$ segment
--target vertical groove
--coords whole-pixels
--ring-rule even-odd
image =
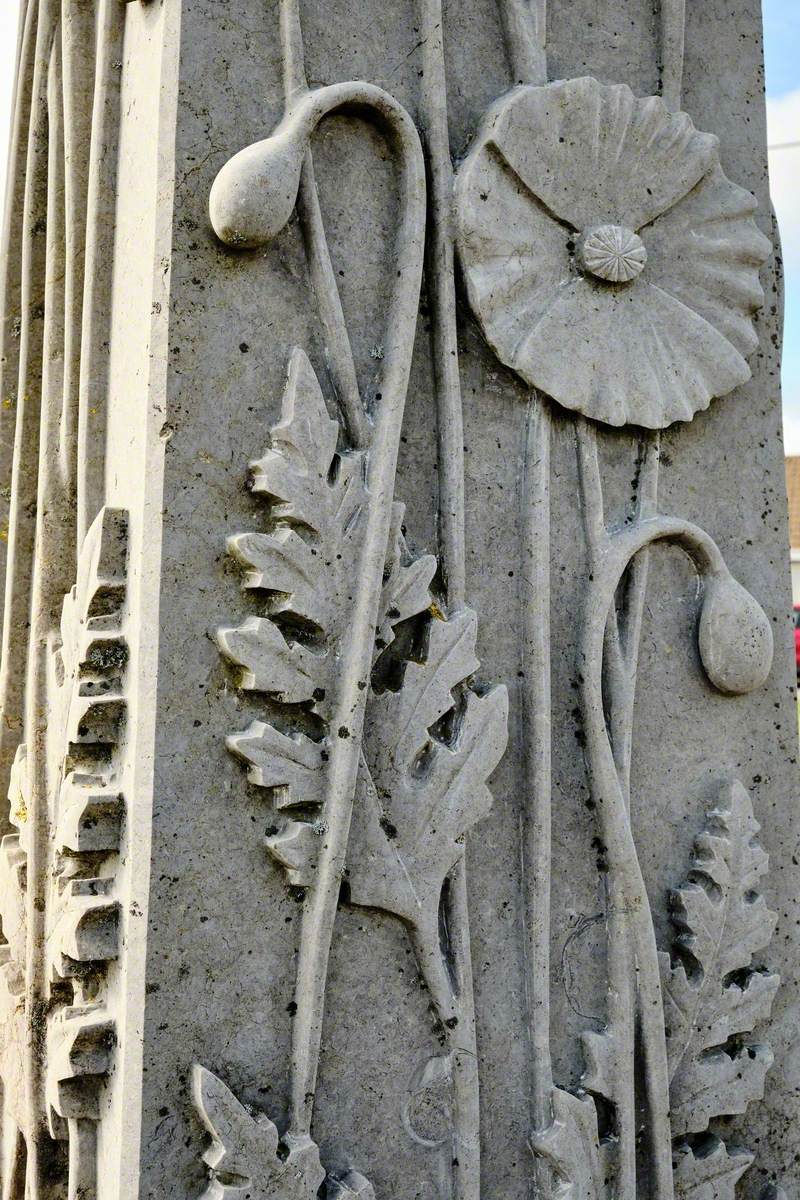
[[[76,537],[78,554],[88,529],[105,501],[106,410],[110,357],[110,328],[114,257],[113,236],[115,223],[120,81],[121,73],[115,65],[121,58],[125,5],[118,0],[99,0],[96,28],[95,80],[93,94],[87,199],[77,433],[77,522]]]
[[[23,734],[25,675],[36,497],[41,351],[41,323],[34,316],[43,300],[44,249],[41,232],[46,221],[46,159],[41,142],[46,114],[42,92],[41,25],[47,22],[46,0],[30,0],[26,11],[20,62],[21,77],[17,87],[11,150],[11,170],[6,193],[4,322],[2,328],[3,380],[0,428],[2,435],[2,485],[9,488],[7,540],[5,544],[5,580],[0,681],[0,793],[5,801],[12,762]],[[4,807],[2,830],[6,831],[11,827]]]
[[[0,263],[0,415],[0,597],[4,597],[7,553],[12,464],[19,364],[19,326],[21,309],[22,231],[26,171],[27,135],[30,119],[31,91],[37,5],[36,0],[21,3],[14,88],[12,98]],[[0,777],[0,793],[5,797],[6,789]],[[5,830],[5,823],[0,819],[0,830]],[[4,603],[0,598],[0,615]]]
[[[88,184],[96,50],[95,5],[82,0],[63,0],[62,28],[66,235],[64,381],[59,453],[59,463],[67,503],[74,509],[76,505],[77,477],[77,433],[80,384],[82,325],[87,219]],[[75,545],[74,564],[76,568],[78,549]]]
[[[47,142],[47,156],[44,176],[46,191],[46,249],[41,356],[42,364],[35,538],[32,571],[25,718],[29,796],[26,911],[27,941],[25,1023],[26,1031],[25,1066],[26,1103],[29,1121],[27,1183],[29,1200],[43,1200],[48,1194],[53,1155],[57,1147],[48,1134],[45,1108],[44,1063],[48,991],[45,956],[49,834],[47,755],[47,686],[49,639],[64,590],[62,549],[69,522],[64,519],[64,497],[58,469],[58,445],[63,393],[65,240],[63,108],[58,4],[54,3],[40,23],[37,51]],[[44,144],[39,152],[44,159]]]

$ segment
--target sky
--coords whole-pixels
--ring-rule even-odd
[[[770,170],[772,194],[780,225],[786,276],[786,318],[783,363],[783,403],[786,453],[800,455],[800,147],[770,150]],[[800,141],[800,0],[763,0],[768,118],[768,140],[771,147]],[[4,195],[7,139],[9,125],[19,0],[0,0],[0,198]]]

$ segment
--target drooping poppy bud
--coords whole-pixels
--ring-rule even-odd
[[[773,639],[771,627],[765,613],[752,595],[729,574],[719,573],[707,580],[698,636],[701,659],[710,682],[720,691],[727,694],[745,694],[764,684],[771,668],[773,653]]]
[[[282,124],[271,137],[246,147],[227,162],[218,173],[210,192],[209,209],[211,223],[218,238],[227,245],[242,248],[254,248],[270,242],[288,223],[296,203],[303,159],[308,145],[308,127],[305,121],[295,119]]]

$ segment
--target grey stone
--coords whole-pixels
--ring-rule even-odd
[[[0,1054],[3,1200],[370,1200],[384,1196],[449,1200],[741,1200],[798,1194],[798,928],[795,694],[779,400],[780,256],[768,200],[758,0],[625,0],[418,0],[392,5],[240,0],[28,0],[24,7],[4,241],[0,463],[6,585],[0,675],[2,791],[8,793],[0,846]]]

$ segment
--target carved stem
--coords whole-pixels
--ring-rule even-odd
[[[436,389],[439,484],[438,540],[449,613],[464,607],[466,593],[465,556],[463,419],[457,338],[452,219],[453,173],[449,136],[442,0],[424,0],[420,7],[420,38],[422,45],[423,69],[421,96],[421,122],[428,153],[429,211],[427,238],[427,274],[432,313],[432,347]],[[453,957],[458,986],[456,1024],[449,1037],[452,1057],[454,1104],[454,1189],[456,1198],[477,1200],[480,1193],[480,1138],[479,1087],[465,854],[453,869],[449,902]],[[434,944],[441,960],[438,932]]]
[[[293,1023],[291,1133],[302,1137],[310,1132],[321,1038],[328,959],[351,819],[367,689],[363,686],[370,672],[375,622],[382,580],[391,511],[398,444],[412,355],[424,249],[425,207],[425,167],[417,130],[405,110],[384,91],[366,83],[345,83],[321,89],[307,98],[312,122],[336,109],[348,108],[365,111],[384,126],[397,149],[401,172],[401,221],[397,241],[396,282],[387,321],[386,348],[375,430],[369,454],[368,483],[370,498],[365,535],[358,571],[359,587],[349,632],[342,648],[342,672],[331,725],[333,740],[323,817],[328,832],[319,857],[316,885],[309,892],[304,906],[296,987],[297,1012]]]
[[[626,807],[630,807],[630,779],[634,709],[639,650],[648,576],[649,554],[645,550],[633,559],[622,586],[625,590],[622,630],[617,631],[616,646],[611,649],[607,632],[606,651],[609,665],[616,659],[619,666],[610,670],[610,700],[609,727],[614,754],[626,798]],[[644,435],[641,453],[638,495],[635,518],[638,522],[656,515],[660,445],[660,433]],[[616,607],[612,605],[608,629],[616,628]]]
[[[546,48],[547,0],[499,0],[510,69],[515,82],[538,85],[547,83],[547,52]]]
[[[624,1053],[614,1085],[620,1128],[620,1195],[635,1198],[634,1078],[631,1048],[634,1042],[632,997],[635,972],[639,1016],[645,1060],[645,1085],[650,1113],[655,1194],[661,1200],[669,1200],[673,1193],[669,1115],[669,1088],[662,1000],[655,937],[644,883],[626,809],[625,796],[605,720],[602,697],[605,626],[619,583],[634,557],[656,541],[666,540],[679,545],[690,555],[704,579],[728,574],[720,551],[709,535],[698,527],[677,518],[653,517],[594,543],[582,643],[582,693],[590,777],[608,864],[609,908],[609,1033],[618,1053]],[[631,950],[636,958],[626,966],[626,961]]]
[[[600,826],[607,869],[605,878],[608,963],[607,1035],[610,1045],[609,1060],[601,1065],[607,1075],[607,1090],[615,1106],[618,1143],[617,1187],[620,1200],[636,1200],[635,1061],[635,1005],[630,920],[633,899],[624,885],[629,873],[626,838],[629,827],[622,794],[617,804],[613,798],[619,790],[619,780],[607,731],[603,707],[603,662],[609,611],[614,603],[603,605],[597,593],[601,565],[611,543],[605,525],[602,485],[595,426],[580,415],[575,421],[583,517],[587,544],[589,581],[582,631],[580,678],[589,775]],[[599,662],[595,663],[597,631],[600,637]]]
[[[346,325],[321,213],[315,176],[312,152],[309,147],[304,158],[297,203],[297,209],[303,233],[312,285],[325,337],[324,345],[326,360],[352,445],[356,448],[366,447],[369,440],[369,427],[360,396],[352,349]],[[281,11],[281,26],[284,62],[284,81],[287,106],[307,90],[299,0],[283,0]]]
[[[661,0],[660,27],[661,88],[663,99],[670,110],[680,110],[681,101],[684,59],[685,18],[685,0]]]
[[[523,636],[522,645],[522,697],[527,795],[525,807],[523,847],[526,937],[526,980],[532,1080],[531,1099],[531,1125],[537,1132],[545,1129],[553,1120],[551,1096],[553,1085],[550,1039],[550,918],[551,818],[550,539],[550,460],[551,418],[548,402],[534,394],[529,401],[525,449],[522,510],[523,527],[521,576]],[[540,1188],[549,1185],[549,1172],[547,1181],[540,1179]]]
[[[428,152],[430,209],[427,249],[427,275],[432,311],[432,342],[437,401],[437,423],[439,451],[439,542],[449,608],[454,611],[462,608],[465,602],[465,561],[463,424],[457,339],[452,218],[453,174],[449,140],[441,0],[423,0],[420,16],[420,38],[423,48],[423,76],[421,102],[423,132]]]

